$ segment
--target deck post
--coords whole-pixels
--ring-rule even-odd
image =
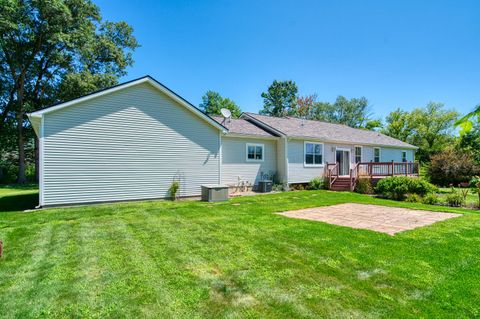
[[[392,159],[391,164],[392,169],[391,176],[394,176],[394,160],[393,161]]]

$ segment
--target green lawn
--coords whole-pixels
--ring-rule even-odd
[[[32,191],[23,189],[17,192],[1,190],[0,197],[0,230],[0,238],[5,242],[5,255],[0,261],[0,316],[10,318],[53,317],[140,318],[145,317],[168,318],[241,318],[311,318],[315,317],[360,318],[465,318],[480,317],[480,215],[472,211],[383,200],[351,193],[335,193],[324,191],[303,191],[233,199],[228,202],[214,204],[190,201],[176,203],[159,201],[115,204],[45,210],[27,213],[11,211],[19,207],[29,206],[22,200],[31,201]],[[273,214],[278,211],[342,203],[346,202],[367,203],[444,211],[464,212],[464,216],[393,236],[380,233],[335,226],[319,222],[291,219]]]

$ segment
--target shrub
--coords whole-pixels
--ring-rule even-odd
[[[477,194],[478,198],[478,208],[480,208],[480,177],[478,176],[476,176],[470,181],[470,185],[472,193]]]
[[[454,185],[459,185],[460,183],[467,182],[474,176],[480,173],[480,168],[476,163],[472,155],[466,152],[458,152],[451,148],[449,148],[431,157],[431,161],[428,170],[428,174],[432,183],[443,186]]]
[[[301,183],[297,184],[291,184],[290,186],[290,190],[294,191],[298,191],[305,190],[305,185]]]
[[[430,183],[425,180],[417,178],[413,178],[403,177],[409,179],[409,189],[408,193],[417,194],[423,196],[427,195],[425,194],[433,193],[437,191],[437,187]]]
[[[356,187],[355,188],[355,192],[362,194],[372,194],[373,192],[373,187],[370,179],[368,178],[359,178],[357,181]]]
[[[406,194],[416,194],[422,196],[436,191],[436,187],[428,182],[424,180],[416,178],[412,178],[403,176],[395,176],[382,179],[377,183],[376,190],[379,194],[393,199],[400,200],[404,199]]]
[[[439,199],[438,195],[434,193],[432,193],[425,195],[422,200],[422,203],[430,205],[435,205],[439,203]]]
[[[325,187],[325,183],[324,179],[319,177],[315,177],[309,182],[308,189],[313,190],[317,190],[324,189]]]
[[[169,189],[169,192],[171,197],[174,201],[178,199],[178,195],[177,194],[180,187],[180,183],[177,181],[173,181]]]
[[[448,205],[452,207],[461,207],[464,202],[464,199],[462,195],[453,189],[452,188],[452,192],[446,196],[446,200],[445,198],[447,205]]]
[[[285,190],[285,188],[283,184],[279,183],[274,183],[272,186],[272,190],[278,192],[286,191]]]
[[[420,195],[414,194],[409,194],[406,199],[405,201],[413,203],[418,203],[422,202],[422,197]]]

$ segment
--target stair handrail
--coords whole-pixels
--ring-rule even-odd
[[[352,192],[355,188],[359,173],[359,163],[355,163],[355,165],[350,170],[350,189]]]
[[[334,164],[327,164],[328,177],[329,181],[329,188],[330,190],[332,186],[335,181],[338,177],[338,169],[339,163],[337,162]],[[334,166],[331,168],[328,167],[332,165]]]

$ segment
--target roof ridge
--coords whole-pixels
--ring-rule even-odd
[[[380,132],[363,128],[356,128],[343,124],[311,119],[304,119],[291,115],[282,117],[278,117],[248,112],[243,112],[248,116],[278,131],[283,132],[286,136],[312,138],[316,137],[322,139],[332,139],[334,134],[336,137],[343,136],[339,139],[348,142],[355,142],[356,140],[366,142],[365,140],[372,139],[373,145],[381,145],[389,147],[396,147],[417,148],[416,146],[387,135]],[[299,125],[299,121],[306,122],[305,124]],[[310,133],[306,131],[312,131]]]

